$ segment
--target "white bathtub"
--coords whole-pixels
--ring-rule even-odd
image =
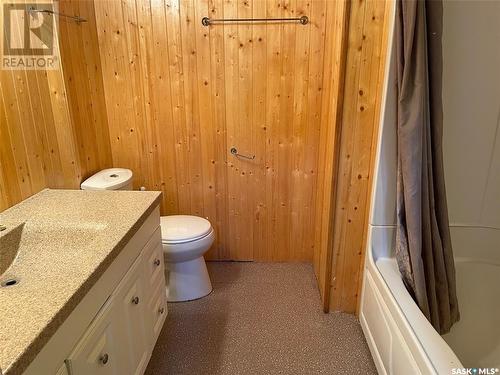
[[[427,374],[500,374],[500,219],[498,215],[498,149],[499,142],[485,146],[484,140],[494,135],[485,136],[481,133],[482,143],[472,139],[470,152],[464,154],[462,146],[455,146],[457,140],[471,141],[462,129],[468,129],[470,123],[481,123],[487,116],[481,112],[477,121],[467,120],[470,104],[463,104],[465,123],[446,122],[444,131],[445,167],[450,218],[450,228],[456,263],[458,301],[462,319],[453,326],[451,332],[441,337],[426,319],[404,286],[394,257],[396,216],[397,156],[397,67],[393,34],[394,28],[395,1],[389,0],[391,7],[389,22],[387,61],[382,95],[380,129],[378,137],[368,234],[364,278],[360,306],[360,321],[379,373],[400,375]],[[444,71],[453,78],[445,80],[443,88],[445,118],[455,119],[459,106],[449,106],[450,100],[460,98],[463,90],[457,90],[454,85],[463,74],[457,67],[455,54],[468,49],[457,50],[457,43],[464,41],[466,46],[477,45],[477,34],[471,34],[470,30],[478,31],[482,18],[487,15],[492,25],[499,9],[498,2],[482,2],[479,7],[475,2],[445,1],[444,6]],[[486,69],[480,76],[474,75],[465,83],[465,87],[477,81],[478,92],[484,92],[483,86],[492,78]],[[490,166],[469,155],[477,156],[481,150],[489,154]],[[468,173],[483,165],[482,179],[470,178]],[[481,30],[481,38],[497,38],[487,27]],[[489,52],[495,43],[484,42],[483,53]],[[487,129],[485,119],[484,126],[474,128],[473,135],[479,135],[478,129]],[[497,104],[490,112],[494,113],[493,121],[497,121]],[[477,66],[477,57],[468,61],[471,67]],[[462,28],[465,21],[474,28]],[[487,61],[497,61],[488,56]],[[470,68],[460,64],[460,69]],[[491,69],[495,70],[497,65],[492,64]]]
[[[457,287],[461,316],[460,321],[453,326],[451,331],[443,337],[466,367],[493,368],[500,368],[500,264],[487,259],[457,258],[456,262]]]
[[[498,288],[500,287],[500,265],[486,255],[482,258],[473,259],[460,256],[456,258],[457,287],[459,304],[461,312],[461,320],[453,326],[451,332],[441,337],[433,328],[419,309],[404,286],[395,259],[390,256],[394,240],[394,227],[371,227],[369,235],[370,248],[367,252],[366,267],[360,309],[360,321],[378,370],[380,374],[452,374],[464,368],[487,368],[493,371],[487,373],[496,374],[495,369],[500,367],[500,304]],[[457,248],[456,254],[461,255],[462,242]],[[478,248],[478,255],[482,253]]]

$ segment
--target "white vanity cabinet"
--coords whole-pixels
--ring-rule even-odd
[[[92,287],[87,295],[26,371],[25,375],[37,374],[76,375],[140,375],[144,373],[157,339],[167,315],[167,310],[163,255],[159,222],[159,211],[156,209],[105,272],[99,281]],[[91,316],[92,306],[98,305]],[[97,305],[96,299],[102,301]]]
[[[91,326],[66,361],[69,375],[107,374],[126,375],[139,375],[144,373],[159,332],[167,314],[162,254],[160,229],[158,228],[139,256],[94,320]]]

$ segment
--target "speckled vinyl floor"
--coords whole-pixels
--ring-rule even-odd
[[[169,314],[145,374],[187,374],[191,375],[240,374],[377,374],[359,323],[354,316],[340,313],[324,314],[321,310],[319,294],[311,265],[301,264],[209,262],[208,266],[214,290],[210,295],[197,301],[169,304]]]

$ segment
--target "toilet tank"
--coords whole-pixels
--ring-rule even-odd
[[[132,183],[133,174],[131,170],[122,168],[110,168],[98,172],[87,179],[81,184],[81,190],[133,190]]]

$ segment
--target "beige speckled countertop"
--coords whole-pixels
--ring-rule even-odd
[[[5,375],[22,373],[116,257],[160,201],[161,192],[52,190],[47,189],[0,214],[0,223],[8,228],[0,233],[0,258],[9,256],[7,249],[12,247],[13,241],[21,247],[12,265],[0,277],[1,281],[10,276],[20,277],[18,285],[0,289],[0,371]]]

